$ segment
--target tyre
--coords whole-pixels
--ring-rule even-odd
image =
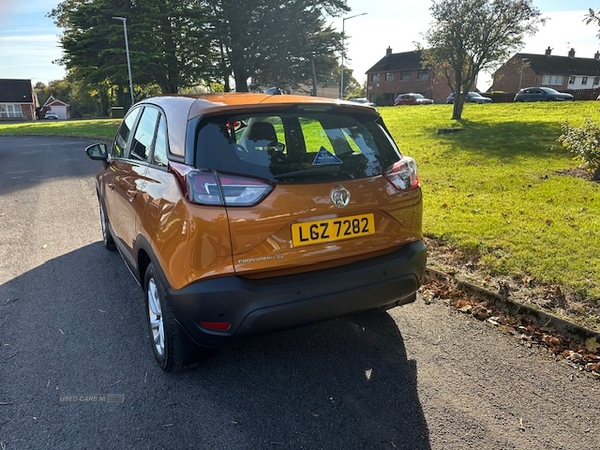
[[[115,251],[116,249],[115,243],[108,226],[108,220],[106,216],[102,200],[98,195],[99,209],[100,217],[102,232],[104,246],[111,251]]]
[[[200,361],[202,357],[210,355],[209,348],[205,351],[193,343],[175,319],[165,294],[166,290],[156,275],[156,271],[152,263],[147,268],[144,279],[147,323],[153,353],[158,364],[162,369],[168,372],[177,372],[190,367]]]

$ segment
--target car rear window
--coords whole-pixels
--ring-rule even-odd
[[[380,175],[401,157],[399,152],[377,117],[371,115],[349,114],[336,112],[278,111],[269,113],[243,114],[205,117],[199,125],[196,142],[196,167],[263,178],[278,183],[329,181],[366,178]]]

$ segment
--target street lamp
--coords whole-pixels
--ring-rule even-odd
[[[129,84],[131,100],[131,105],[135,104],[134,96],[132,79],[131,70],[130,57],[129,53],[128,38],[126,23],[127,19],[124,17],[115,16],[111,18],[113,19],[122,21],[124,30],[125,45],[126,51],[127,66],[128,70]]]
[[[522,85],[522,81],[523,73],[525,62],[529,62],[529,58],[522,58],[521,70],[520,74],[519,83],[519,89],[518,89],[520,92]]]
[[[340,91],[339,98],[343,100],[344,88],[344,62],[345,42],[344,44],[345,36],[345,21],[357,17],[362,16],[367,14],[367,12],[359,14],[353,16],[342,18],[342,42],[341,65],[341,72]]]

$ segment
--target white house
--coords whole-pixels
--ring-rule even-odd
[[[48,112],[50,111],[56,113],[59,119],[65,120],[70,118],[70,105],[67,104],[55,98],[51,95],[44,104],[43,107]]]

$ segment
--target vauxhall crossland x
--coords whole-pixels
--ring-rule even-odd
[[[96,179],[104,246],[118,250],[144,290],[149,333],[155,358],[165,371],[178,371],[197,361],[200,355],[240,338],[326,320],[361,311],[384,310],[413,301],[423,278],[427,254],[422,238],[422,195],[414,159],[402,155],[375,108],[350,102],[299,96],[236,93],[199,96],[165,96],[142,101],[128,111],[111,145],[95,144],[86,149],[88,156],[103,163]]]

